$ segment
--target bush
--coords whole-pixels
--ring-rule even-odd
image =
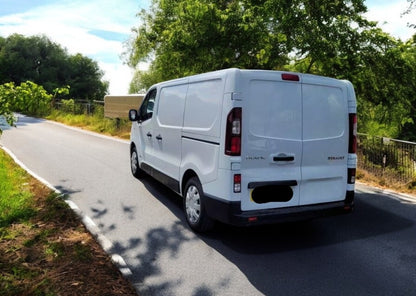
[[[75,107],[75,101],[72,99],[68,99],[70,100],[61,100],[61,104],[62,104],[60,108],[63,112],[70,113],[74,113]]]

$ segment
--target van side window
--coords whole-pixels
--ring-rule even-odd
[[[145,121],[151,118],[152,118],[153,113],[154,103],[156,95],[156,89],[152,89],[145,98],[141,106],[139,111],[139,115],[142,121]]]

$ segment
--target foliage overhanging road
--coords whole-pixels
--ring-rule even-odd
[[[189,231],[184,220],[180,200],[177,196],[149,178],[139,182],[131,176],[129,166],[128,143],[71,129],[46,121],[22,116],[16,127],[5,131],[1,138],[0,143],[12,151],[26,166],[60,190],[67,194],[68,198],[78,205],[83,213],[91,218],[113,245],[110,251],[122,255],[133,273],[130,279],[142,295],[416,295],[416,204],[366,190],[361,186],[357,193],[356,211],[351,215],[327,218],[301,223],[242,229],[225,226],[217,227],[213,233],[199,237]]]

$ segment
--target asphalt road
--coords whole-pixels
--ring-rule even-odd
[[[83,214],[91,218],[112,245],[109,251],[122,256],[133,273],[129,277],[141,295],[356,295],[416,295],[416,201],[400,199],[396,196],[376,192],[371,188],[358,186],[355,212],[350,215],[319,219],[307,222],[250,228],[237,228],[219,224],[211,234],[197,235],[190,231],[186,225],[179,197],[150,178],[140,181],[133,178],[130,173],[128,143],[73,129],[43,120],[21,117],[16,128],[7,129],[0,139],[0,143],[14,153],[28,168],[60,190],[82,210]]]

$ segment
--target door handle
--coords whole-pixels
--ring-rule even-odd
[[[156,139],[160,141],[162,140],[162,138],[160,134],[157,136],[156,135]]]
[[[278,156],[274,156],[273,159],[274,162],[278,162],[285,161],[285,162],[290,161],[294,161],[294,156],[292,156],[284,154],[279,154]]]
[[[152,135],[149,131],[147,134],[147,137],[151,138],[152,136]]]

